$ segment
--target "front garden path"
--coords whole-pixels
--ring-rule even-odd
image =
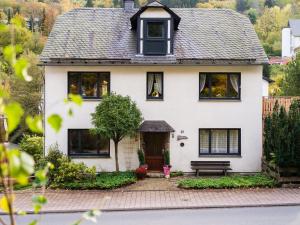
[[[276,188],[274,189],[243,189],[221,190],[179,190],[161,191],[157,190],[139,191],[128,190],[106,191],[86,191],[46,190],[46,197],[49,199],[47,205],[43,207],[42,211],[47,212],[68,212],[85,211],[91,209],[114,210],[131,210],[154,209],[198,208],[221,207],[232,207],[286,205],[300,205],[300,189]],[[24,210],[30,212],[32,208],[31,198],[34,193],[28,190],[23,191],[17,191],[16,196],[15,208],[18,210]]]

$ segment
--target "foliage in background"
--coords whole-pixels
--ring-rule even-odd
[[[42,158],[43,154],[43,137],[38,136],[34,135],[24,135],[19,145],[20,146],[20,150],[25,152],[29,154],[33,157],[34,161],[37,162]]]
[[[116,171],[119,172],[118,151],[118,144],[123,138],[127,136],[131,136],[135,135],[137,131],[142,120],[142,113],[138,108],[135,102],[128,96],[125,97],[114,93],[109,94],[111,95],[104,96],[100,103],[96,108],[95,113],[91,113],[92,119],[92,124],[96,127],[91,130],[94,133],[113,140],[115,148],[115,157]]]
[[[255,25],[255,29],[265,50],[268,55],[274,55],[281,56],[281,32],[282,28],[287,26],[288,21],[291,17],[292,11],[291,5],[286,5],[282,10],[279,6],[275,6],[271,8],[266,7],[263,12],[261,17],[257,19],[257,21]]]
[[[300,57],[299,53],[294,61],[289,62],[286,68],[286,74],[283,80],[283,87],[282,87],[284,95],[289,96],[300,96]]]
[[[62,183],[52,184],[52,188],[61,188],[65,189],[82,190],[94,189],[97,190],[113,189],[117,188],[137,182],[136,181],[136,177],[134,173],[132,172],[123,172],[107,173],[103,172],[103,173],[98,174],[94,180],[83,180],[75,182],[75,181],[66,182]]]
[[[211,188],[213,189],[234,188],[243,188],[266,187],[275,187],[277,184],[275,180],[267,176],[258,174],[259,175],[240,176],[234,175],[236,176],[226,176],[218,178],[192,178],[180,180],[177,185],[181,188],[190,189],[207,189]]]
[[[266,117],[264,123],[264,156],[266,160],[280,167],[298,167],[300,170],[300,100],[293,102],[288,113],[285,111],[284,107],[279,107],[278,103],[276,103],[272,114]]]

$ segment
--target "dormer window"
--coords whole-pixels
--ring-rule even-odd
[[[166,55],[167,53],[167,48],[168,44],[167,37],[167,32],[168,28],[167,25],[167,21],[159,20],[145,20],[145,24],[146,24],[144,32],[144,39],[143,46],[144,54],[147,55]]]
[[[149,56],[158,55],[173,55],[173,37],[174,33],[177,29],[180,21],[180,17],[174,13],[171,9],[157,1],[150,1],[147,5],[143,6],[135,15],[131,17],[131,21],[132,29],[136,30],[137,36],[137,55],[151,55]]]

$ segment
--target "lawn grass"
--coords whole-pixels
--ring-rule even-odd
[[[231,176],[227,176],[216,178],[191,178],[180,180],[178,183],[178,187],[188,189],[213,189],[236,188],[246,188],[263,187],[267,187],[269,188],[277,186],[277,182],[273,179],[267,176],[260,174],[256,174],[258,175],[241,176],[237,175]]]
[[[98,174],[95,180],[84,180],[80,182],[76,182],[64,183],[57,185],[52,185],[49,187],[54,188],[68,189],[75,190],[98,190],[113,189],[117,188],[134,183],[137,181],[136,177],[134,173],[135,172],[122,172],[106,173],[102,173]]]
[[[23,185],[18,184],[14,184],[14,191],[18,191],[22,190],[31,189],[32,188],[32,184],[30,182],[29,184]],[[0,192],[3,192],[3,186],[0,186]]]

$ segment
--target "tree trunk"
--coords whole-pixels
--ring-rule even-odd
[[[118,142],[114,142],[115,148],[115,160],[116,172],[119,172],[119,168],[118,155]]]

